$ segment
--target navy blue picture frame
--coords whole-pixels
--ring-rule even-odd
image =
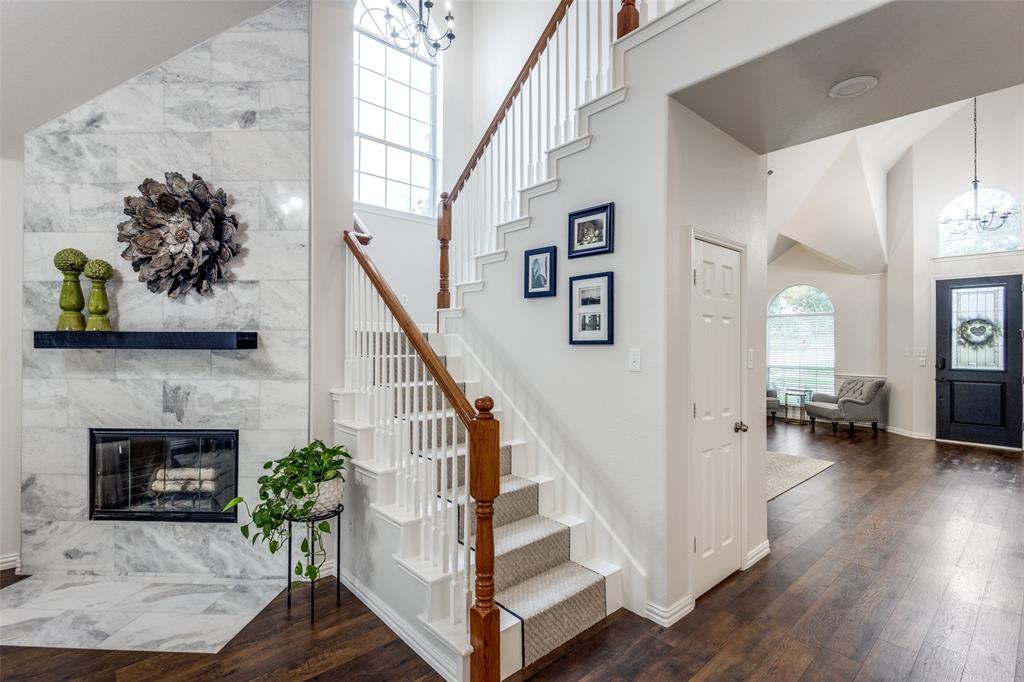
[[[568,258],[574,258],[583,257],[614,252],[614,201],[604,204],[577,211],[571,212],[568,217]],[[603,216],[605,221],[605,238],[604,243],[598,246],[589,248],[580,248],[576,246],[575,231],[575,224],[579,219],[594,216]]]
[[[592,273],[570,277],[568,286],[569,308],[569,345],[614,345],[614,272],[609,272]],[[593,280],[606,279],[607,283],[606,289],[608,302],[606,307],[607,323],[607,338],[584,340],[575,338],[576,328],[576,296],[574,292],[573,283],[577,281]]]
[[[523,282],[523,294],[524,298],[529,298],[552,297],[556,296],[557,284],[557,246],[547,246],[524,251]],[[549,257],[548,288],[543,290],[535,291],[530,291],[530,260],[531,256],[547,253]]]

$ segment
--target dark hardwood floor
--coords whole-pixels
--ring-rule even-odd
[[[768,503],[771,554],[746,572],[738,572],[699,599],[694,612],[665,630],[623,609],[532,669],[532,680],[842,680],[961,680],[1024,682],[1024,637],[1021,614],[1024,597],[1024,485],[1021,456],[985,449],[939,444],[859,429],[852,435],[780,423],[769,429],[768,449],[836,461],[829,469]]]
[[[773,552],[748,571],[737,573],[698,600],[696,610],[671,628],[661,628],[623,609],[517,677],[539,680],[935,680],[1024,681],[1024,638],[1021,613],[1024,596],[1024,481],[1020,457],[982,449],[939,444],[858,430],[851,436],[780,423],[769,430],[769,449],[836,461],[832,468],[769,502],[769,534]],[[341,609],[327,608],[327,594],[315,630],[309,628],[302,605],[308,594],[300,590],[290,619],[280,596],[217,655],[161,654],[0,647],[0,678],[7,679],[183,680],[204,679],[259,679],[416,680],[436,677],[420,659],[346,590]],[[318,589],[330,592],[334,586],[326,579]]]

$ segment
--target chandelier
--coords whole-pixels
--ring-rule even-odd
[[[1010,193],[992,187],[981,187],[978,177],[978,149],[977,98],[973,99],[973,149],[974,175],[971,183],[972,189],[956,198],[944,209],[939,222],[952,235],[964,235],[972,231],[976,233],[997,231],[1009,222],[1013,216],[1019,214],[1019,207]]]
[[[390,1],[385,8],[374,8],[369,11],[383,11],[383,18],[386,24],[386,37],[399,49],[414,53],[422,47],[431,58],[435,57],[440,52],[449,48],[455,38],[454,27],[454,17],[450,1],[446,5],[446,13],[444,17],[444,30],[436,34],[432,33],[430,18],[435,5],[434,0],[394,0],[395,11],[393,14]]]

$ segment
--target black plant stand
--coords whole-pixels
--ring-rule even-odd
[[[336,580],[336,605],[340,607],[340,517],[345,505],[340,505],[327,512],[305,518],[296,518],[286,514],[285,518],[288,522],[288,586],[287,605],[290,610],[291,603],[292,583],[293,568],[291,563],[292,559],[292,526],[293,522],[305,523],[307,527],[307,535],[310,548],[313,548],[313,528],[315,524],[328,519],[335,518],[336,522],[335,526],[336,556],[335,566]],[[313,624],[314,620],[315,588],[315,581],[311,581],[310,608],[310,623]]]

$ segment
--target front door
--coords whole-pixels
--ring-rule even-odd
[[[694,249],[695,277],[693,303],[691,372],[694,401],[694,431],[691,470],[695,503],[694,536],[694,597],[699,596],[741,567],[741,433],[735,426],[742,421],[742,286],[741,253],[697,239]]]
[[[1017,276],[989,277],[938,281],[936,295],[936,435],[938,439],[1020,448],[1022,441],[1022,277]]]

